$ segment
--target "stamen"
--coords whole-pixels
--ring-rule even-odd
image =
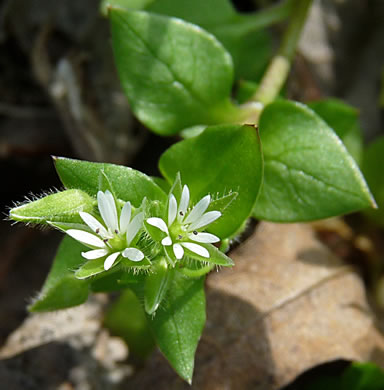
[[[117,235],[119,233],[117,229],[114,230],[114,231]]]
[[[100,230],[100,228],[96,228],[95,232],[97,233],[95,234],[99,234]]]
[[[193,232],[194,235],[197,235],[198,233],[195,229]]]
[[[180,240],[184,237],[183,236],[179,234],[178,237],[179,241]]]
[[[103,239],[103,242],[106,243],[108,242],[108,239]]]
[[[184,215],[183,211],[181,211],[179,212],[180,216],[184,216]]]

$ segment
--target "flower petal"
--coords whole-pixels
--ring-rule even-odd
[[[203,257],[208,258],[210,257],[208,250],[202,246],[194,243],[184,242],[183,242],[180,244],[189,250]]]
[[[104,263],[104,268],[105,270],[109,270],[113,265],[120,254],[120,252],[117,252],[113,253],[107,257]]]
[[[85,212],[79,212],[80,217],[81,217],[85,224],[89,226],[92,230],[103,238],[112,238],[103,225],[94,217],[90,214]]]
[[[173,251],[175,255],[176,258],[180,260],[183,256],[184,254],[184,250],[182,246],[179,244],[177,243],[173,245]]]
[[[197,232],[197,234],[193,233],[190,233],[188,236],[190,240],[203,243],[215,243],[220,241],[220,238],[214,235],[209,233],[205,233]]]
[[[206,213],[189,226],[188,230],[191,231],[197,229],[198,229],[212,223],[222,215],[221,212],[217,211],[211,211]]]
[[[204,213],[208,207],[210,202],[210,195],[207,195],[201,199],[193,208],[191,212],[188,215],[184,222],[185,224],[192,223],[199,219]]]
[[[83,252],[81,253],[82,257],[87,258],[85,259],[90,260],[97,259],[103,257],[108,254],[108,250],[106,249],[96,249],[91,251]]]
[[[169,197],[168,214],[168,226],[171,226],[174,221],[176,217],[177,209],[177,202],[175,197],[172,193]]]
[[[168,236],[164,238],[163,238],[161,242],[161,244],[165,246],[169,246],[172,245],[172,239]]]
[[[142,226],[144,218],[144,214],[145,213],[141,212],[135,216],[132,220],[128,227],[127,231],[126,236],[127,245],[129,245],[135,237],[138,232]]]
[[[91,233],[80,230],[74,229],[70,229],[65,232],[71,237],[87,246],[98,248],[106,248],[105,244],[100,238],[95,235]]]
[[[127,230],[130,222],[131,216],[131,211],[132,209],[131,204],[130,202],[126,202],[123,207],[121,211],[120,218],[120,233],[124,234]]]
[[[155,227],[168,234],[169,234],[167,225],[166,224],[163,219],[155,217],[151,217],[146,220],[147,223]]]
[[[143,252],[135,248],[126,248],[122,253],[122,255],[132,261],[137,262],[143,260],[144,256]]]
[[[189,204],[190,196],[189,189],[187,185],[184,185],[182,192],[182,193],[179,206],[177,213],[178,215],[178,219],[180,220],[184,219],[187,212]],[[181,212],[182,214],[179,213]]]
[[[118,223],[116,207],[114,198],[110,191],[107,190],[105,193],[99,190],[97,194],[98,206],[99,210],[102,217],[107,227],[113,232],[118,229]]]

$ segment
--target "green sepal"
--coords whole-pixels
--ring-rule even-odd
[[[145,282],[144,297],[144,303],[145,311],[150,315],[155,313],[159,307],[165,296],[167,292],[174,275],[174,270],[169,268],[167,262],[163,256],[160,259],[156,261],[152,267],[150,272],[146,278]]]
[[[106,257],[100,258],[92,260],[87,260],[75,273],[76,278],[81,279],[86,279],[99,274],[103,272],[111,272],[115,271],[114,268],[117,267],[120,262],[122,258],[121,254],[115,261],[112,268],[110,270],[106,271],[104,268],[104,264]]]
[[[191,384],[193,372],[195,352],[204,327],[206,318],[205,311],[204,276],[198,279],[187,278],[178,272],[176,271],[168,289],[169,293],[158,310],[155,315],[147,315],[148,322],[158,346],[171,365],[178,374],[182,378]]]
[[[92,213],[96,202],[97,201],[86,193],[77,189],[72,189],[48,195],[40,199],[16,207],[10,210],[10,218],[16,221],[27,223],[45,224],[51,222],[81,223],[82,221],[78,213],[81,211]]]
[[[122,257],[120,264],[122,268],[127,268],[144,269],[148,269],[151,265],[152,264],[150,260],[146,257],[144,257],[141,261],[137,262],[129,260],[128,258]]]
[[[166,202],[167,196],[165,192],[148,176],[134,169],[118,165],[103,163],[98,163],[57,157],[54,160],[56,169],[61,180],[66,188],[76,188],[86,192],[92,196],[96,196],[98,191],[99,185],[100,173],[102,170],[108,178],[115,192],[116,197],[124,201],[130,201],[133,206],[137,208],[141,206],[142,200],[146,197],[150,200],[158,200],[161,202]]]
[[[79,223],[57,222],[56,222],[48,221],[47,223],[51,226],[65,233],[66,231],[70,229],[81,230],[86,231],[90,233],[94,233],[91,228],[90,229],[88,225]]]
[[[208,250],[209,254],[209,258],[204,257],[197,254],[184,247],[183,248],[185,252],[185,256],[199,261],[204,263],[227,267],[233,266],[234,264],[233,260],[218,249],[214,245],[205,243],[195,243],[201,246]]]
[[[232,192],[228,194],[223,196],[219,196],[218,198],[214,199],[210,202],[209,206],[206,211],[207,212],[215,210],[219,211],[222,213],[226,212],[225,211],[230,205],[236,199],[238,195],[238,192]]]
[[[71,238],[67,236],[63,238],[56,255],[51,269],[38,296],[28,308],[29,312],[37,312],[58,310],[82,304],[87,300],[89,292],[89,282],[85,280],[80,280],[76,278],[74,272],[84,260],[81,256],[81,251],[85,247]]]

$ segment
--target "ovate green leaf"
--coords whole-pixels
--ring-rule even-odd
[[[302,104],[286,101],[280,101],[268,105],[262,113],[259,124],[265,162],[264,181],[261,193],[254,210],[254,216],[261,219],[283,222],[306,221],[339,215],[375,205],[367,185],[355,162],[333,130],[309,108]]]
[[[233,78],[232,58],[214,36],[196,26],[179,19],[137,11],[130,11],[118,8],[111,8],[109,12],[116,64],[124,90],[130,102],[132,110],[141,121],[151,129],[161,134],[173,134],[187,127],[200,124],[211,124],[236,121],[239,111],[229,102]]]
[[[61,180],[67,188],[76,188],[84,191],[91,195],[96,196],[100,183],[100,173],[102,170],[113,187],[116,196],[120,199],[126,201],[130,201],[134,207],[139,207],[145,197],[154,200],[166,201],[167,197],[166,193],[148,176],[140,172],[128,167],[118,165],[103,163],[97,163],[71,159],[65,158],[55,158],[55,166]]]
[[[170,285],[167,296],[156,312],[155,316],[147,316],[151,330],[161,351],[168,360],[177,373],[187,382],[191,383],[194,365],[194,357],[198,342],[205,324],[205,311],[204,278],[196,279],[190,279],[183,276],[179,273],[175,273],[175,276]]]

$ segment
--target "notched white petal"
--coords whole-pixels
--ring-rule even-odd
[[[165,246],[169,246],[172,245],[172,239],[168,236],[164,238],[163,238],[161,242],[161,244]]]
[[[132,261],[137,262],[138,262],[144,259],[144,253],[139,250],[135,248],[126,248],[122,253],[122,255]]]
[[[95,249],[97,250],[93,250],[81,253],[82,257],[83,257],[88,260],[92,260],[100,258],[105,256],[108,254],[108,250],[106,249]]]
[[[100,238],[95,235],[91,233],[79,230],[74,229],[70,229],[65,232],[71,237],[87,246],[99,248],[105,248],[105,244]]]
[[[104,238],[111,238],[104,226],[94,217],[90,214],[85,212],[80,212],[79,214],[82,219],[86,225],[88,225],[93,231],[99,235]]]
[[[214,235],[209,233],[205,233],[197,232],[197,234],[193,233],[191,233],[187,236],[193,241],[204,243],[215,243],[220,241],[220,238]]]
[[[189,250],[203,257],[208,258],[210,257],[208,250],[202,246],[194,243],[184,242],[183,242],[180,244]]]
[[[104,268],[105,270],[109,270],[114,264],[116,260],[120,254],[120,252],[115,252],[108,256],[104,262]]]
[[[130,202],[126,202],[123,207],[121,211],[120,218],[120,233],[122,234],[126,233],[127,230],[131,219],[131,211],[132,209],[131,204]]]
[[[166,224],[163,219],[156,217],[151,217],[146,220],[147,223],[155,227],[168,234],[168,228]]]
[[[173,251],[175,255],[175,256],[178,260],[182,259],[182,258],[184,254],[184,250],[182,246],[179,244],[177,243],[173,245]]]
[[[175,197],[172,193],[169,197],[168,214],[168,226],[171,226],[174,221],[176,217],[177,209],[177,202]]]
[[[142,212],[135,216],[129,225],[127,230],[126,237],[127,245],[129,245],[135,237],[138,232],[142,226],[144,218],[144,213]]]
[[[201,216],[201,217],[189,226],[189,230],[193,230],[198,229],[210,224],[216,220],[222,215],[221,212],[217,211],[210,211]]]
[[[210,195],[207,195],[201,199],[193,208],[185,220],[184,223],[193,223],[199,219],[204,213],[208,207],[210,203]]]

